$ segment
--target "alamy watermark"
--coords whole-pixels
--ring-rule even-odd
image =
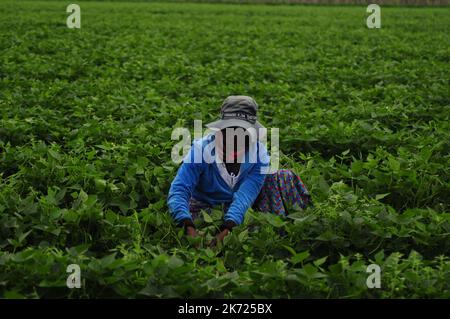
[[[367,266],[366,272],[371,274],[366,278],[366,284],[369,289],[377,288],[381,288],[381,268],[379,265],[375,264],[371,264]]]
[[[381,28],[381,7],[377,4],[371,4],[366,7],[366,12],[371,14],[367,17],[366,24],[369,29],[377,28],[377,29]],[[81,7],[77,4],[69,4],[66,8],[66,12],[71,14],[67,18],[66,23],[67,27],[71,29],[76,28],[81,28]]]
[[[66,9],[67,14],[68,13],[72,13],[67,17],[66,23],[67,27],[71,29],[76,28],[81,28],[81,10],[79,5],[77,4],[69,4]]]
[[[369,29],[377,28],[377,29],[381,28],[381,9],[379,5],[375,4],[370,4],[365,11],[372,14],[367,17],[366,24]]]
[[[242,150],[248,143],[248,152],[240,156],[236,157],[236,162],[241,163],[245,162],[250,163],[262,163],[261,174],[272,174],[278,170],[279,164],[279,128],[270,128],[270,153],[267,144],[267,128],[256,128],[250,127],[245,130],[242,128],[224,128],[226,137],[224,143],[224,137],[221,130],[216,130],[206,129],[203,133],[202,120],[194,120],[194,140],[200,141],[201,139],[209,136],[213,139],[204,147],[194,147],[191,150],[192,141],[190,132],[188,128],[182,127],[175,128],[172,132],[171,137],[172,140],[180,140],[173,147],[171,153],[171,158],[174,163],[209,163],[222,163],[227,161],[224,157],[223,146],[227,150]],[[265,147],[257,147],[262,145]]]
[[[66,283],[67,287],[71,289],[76,288],[81,288],[81,270],[79,265],[77,264],[71,264],[67,266],[66,271],[67,273],[71,273],[67,278]]]

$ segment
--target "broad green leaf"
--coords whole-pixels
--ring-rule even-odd
[[[305,252],[298,253],[291,257],[291,261],[294,265],[302,262],[307,258],[308,258],[310,254],[309,251],[303,251]]]
[[[213,223],[213,220],[209,214],[204,211],[202,211],[202,215],[205,222],[208,223]]]

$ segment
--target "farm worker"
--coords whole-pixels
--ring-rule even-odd
[[[196,237],[197,233],[193,220],[198,219],[201,209],[210,214],[212,206],[221,205],[224,213],[223,222],[215,240],[221,240],[236,226],[243,222],[246,211],[251,207],[257,211],[274,213],[280,215],[286,215],[287,211],[286,204],[303,208],[312,203],[309,193],[299,177],[289,170],[279,170],[269,175],[269,165],[270,159],[266,148],[259,140],[262,125],[257,121],[257,115],[258,105],[253,98],[246,96],[229,96],[223,102],[221,109],[221,120],[205,125],[214,132],[194,141],[189,153],[184,159],[170,188],[168,198],[168,205],[171,216],[178,225],[185,228],[185,233],[189,236]]]

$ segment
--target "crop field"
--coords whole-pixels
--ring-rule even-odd
[[[0,298],[175,298],[450,298],[450,154],[450,8],[381,7],[381,29],[368,29],[366,6],[249,5],[188,3],[117,2],[77,2],[81,9],[81,29],[67,28],[66,1],[0,1]],[[193,128],[193,120],[212,121],[217,119],[222,100],[233,93],[253,96],[260,105],[259,117],[267,128],[280,128],[281,167],[298,172],[312,195],[314,207],[290,213],[287,218],[248,210],[244,224],[236,228],[216,249],[207,246],[222,218],[220,209],[198,221],[203,237],[188,240],[170,218],[166,202],[169,187],[179,165],[171,161],[171,148],[179,141],[170,139],[174,127]],[[81,288],[69,289],[66,285],[69,264],[78,264],[81,270]],[[366,283],[371,263],[380,266],[381,288],[370,288]]]

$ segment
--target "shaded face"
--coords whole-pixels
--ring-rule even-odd
[[[221,155],[222,160],[226,163],[241,162],[245,153],[249,150],[250,144],[250,137],[246,133],[245,129],[238,127],[229,127],[220,131],[216,133],[216,146],[219,151],[219,155]]]

